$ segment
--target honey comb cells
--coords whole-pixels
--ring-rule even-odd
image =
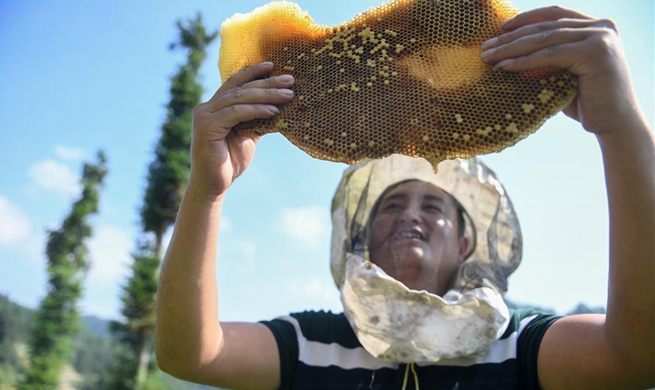
[[[346,23],[332,27],[318,25],[296,4],[288,2],[270,3],[246,15],[237,14],[222,25],[219,67],[223,82],[239,70],[263,61],[272,61],[275,67],[271,75],[290,74],[295,77],[295,98],[272,119],[251,121],[239,124],[235,129],[245,135],[260,135],[278,131],[295,145],[315,158],[352,164],[364,158],[380,158],[396,153],[425,158],[435,166],[444,159],[463,158],[499,151],[514,144],[535,131],[550,117],[568,105],[577,94],[577,78],[565,71],[547,70],[518,73],[495,71],[481,60],[481,43],[501,33],[500,23],[517,14],[517,10],[504,0],[396,0],[360,14]]]

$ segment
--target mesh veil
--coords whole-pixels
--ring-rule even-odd
[[[468,290],[482,286],[486,278],[500,293],[507,291],[507,278],[519,265],[522,252],[522,240],[520,226],[511,201],[494,173],[478,159],[444,161],[440,164],[438,173],[434,174],[432,167],[426,160],[397,155],[380,160],[367,160],[347,169],[339,185],[332,204],[333,228],[331,254],[331,269],[336,285],[340,286],[343,279],[346,253],[354,253],[369,261],[368,236],[369,216],[378,198],[388,187],[405,180],[419,180],[433,184],[450,194],[460,203],[466,214],[466,224],[465,233],[476,242],[475,248],[460,268],[459,273],[452,287],[461,290]]]

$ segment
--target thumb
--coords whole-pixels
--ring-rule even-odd
[[[579,114],[578,109],[578,100],[577,98],[563,110],[563,112],[566,116],[579,122],[580,122]]]
[[[233,132],[228,135],[226,140],[233,165],[239,176],[248,166],[254,156],[257,144],[262,136],[248,137]]]

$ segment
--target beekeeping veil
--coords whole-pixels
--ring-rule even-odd
[[[426,160],[397,155],[393,155],[385,159],[364,161],[346,170],[334,196],[332,206],[333,228],[331,250],[331,270],[336,284],[340,290],[345,313],[359,340],[367,351],[381,360],[396,362],[435,362],[440,360],[481,355],[502,335],[509,321],[509,312],[501,296],[507,289],[507,278],[517,267],[521,258],[522,244],[520,227],[511,202],[494,173],[478,159],[445,161],[441,163],[437,174]],[[426,291],[411,290],[387,274],[369,259],[369,242],[371,210],[388,187],[409,180],[417,180],[432,184],[452,195],[460,203],[464,217],[464,234],[475,246],[461,267],[449,291],[441,297]]]

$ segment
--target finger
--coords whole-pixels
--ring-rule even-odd
[[[268,78],[251,81],[243,85],[244,89],[254,88],[258,88],[262,89],[267,88],[288,88],[292,86],[295,82],[293,76],[289,75],[279,75],[281,76],[270,77]]]
[[[244,147],[249,148],[255,148],[259,142],[262,136],[258,135],[244,135],[239,132],[231,132],[226,138],[227,145],[231,155],[236,150],[242,150]]]
[[[578,121],[580,120],[579,116],[578,105],[577,107],[578,103],[577,97],[568,107],[563,110],[564,114],[568,117]]]
[[[548,21],[563,19],[585,19],[589,20],[594,18],[580,12],[559,6],[549,6],[551,7],[540,8],[518,14],[514,17],[509,19],[503,23],[502,28],[507,31],[513,30],[528,25]]]
[[[545,38],[554,30],[561,29],[588,28],[587,27],[603,26],[602,21],[594,20],[562,19],[564,20],[542,22],[535,24],[524,26],[512,31],[504,33],[498,36],[485,41],[481,46],[483,50],[485,50],[506,44],[529,35],[540,34]]]
[[[242,150],[245,148],[255,148],[259,142],[262,136],[258,135],[244,135],[239,132],[232,132],[226,137],[226,141],[231,154],[236,150]]]
[[[239,177],[245,170],[250,163],[254,154],[258,141],[260,137],[256,137],[250,138],[234,132],[231,132],[226,139],[227,145],[229,152],[232,157],[231,162],[232,160],[234,171],[234,176],[233,180]]]
[[[253,88],[247,89],[243,87],[237,87],[222,95],[213,101],[208,103],[209,112],[216,112],[233,105],[254,104],[285,104],[292,100],[294,93],[291,89],[287,89],[269,88],[265,89],[259,88]]]
[[[520,57],[554,46],[562,45],[562,44],[579,42],[586,39],[596,32],[591,29],[577,29],[562,29],[541,31],[541,32],[521,37],[509,43],[486,50],[482,53],[482,60],[487,63],[495,63],[510,58]]]
[[[212,114],[210,120],[215,119],[215,124],[219,127],[229,132],[233,127],[240,123],[256,119],[267,119],[279,113],[279,109],[275,106],[266,104],[238,104],[236,105],[232,105]]]
[[[555,46],[550,46],[527,55],[501,61],[495,65],[494,69],[503,69],[509,71],[521,72],[525,71],[551,68],[566,69],[570,69],[574,68],[576,60],[579,56],[580,51],[584,49],[579,42],[577,43],[568,43]]]
[[[216,92],[212,97],[210,101],[217,97],[222,95],[226,91],[231,89],[239,85],[242,85],[254,80],[263,78],[273,70],[273,62],[263,62],[249,67],[248,67],[230,76]]]
[[[262,78],[269,74],[273,69],[273,62],[264,62],[248,67],[238,72],[233,75],[223,84],[226,89],[231,89],[238,85],[247,83],[253,80]]]

